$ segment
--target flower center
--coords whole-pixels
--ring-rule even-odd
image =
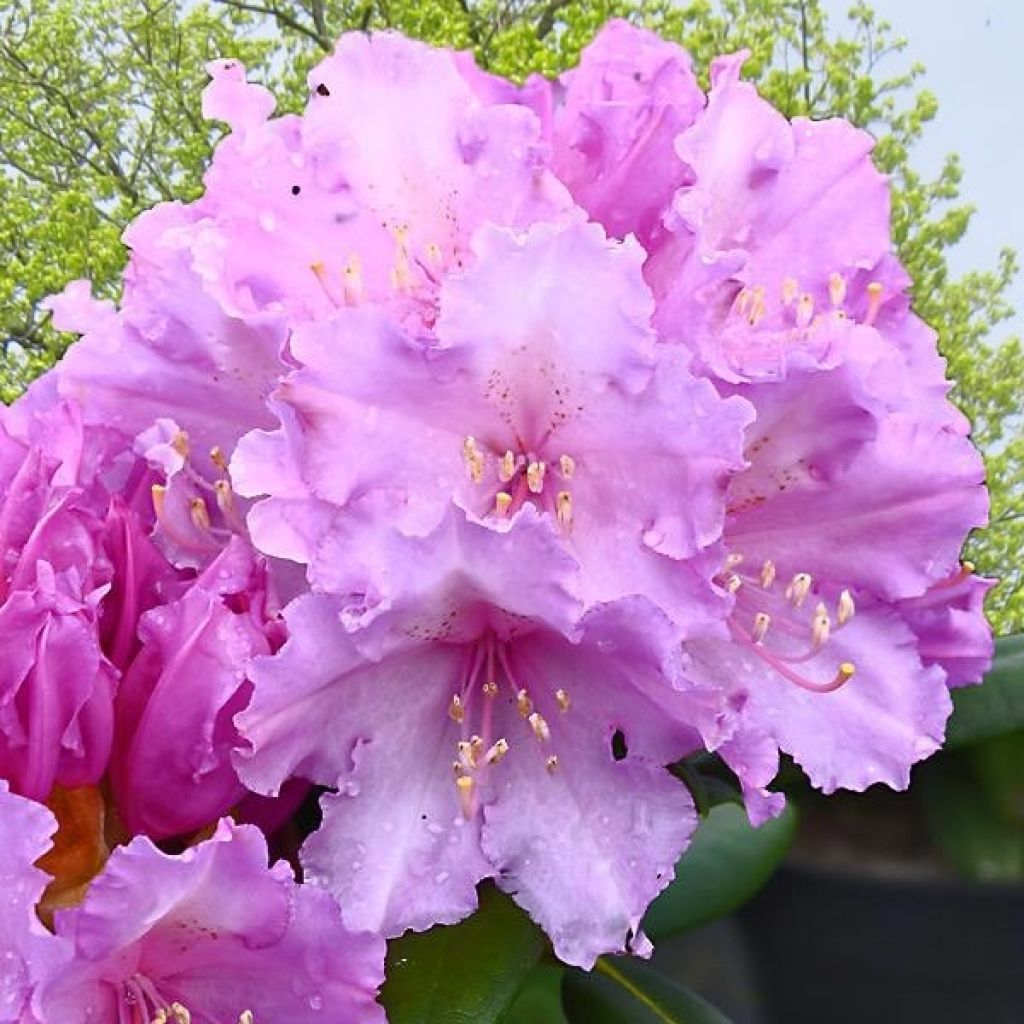
[[[118,1024],[192,1024],[192,1012],[180,1002],[167,1000],[151,979],[141,974],[135,974],[124,982],[118,1004]],[[238,1024],[255,1024],[251,1010],[243,1010],[238,1017]]]
[[[506,645],[491,633],[467,646],[462,672],[448,706],[448,716],[460,726],[460,738],[456,744],[456,757],[453,763],[454,778],[463,815],[468,819],[476,812],[479,786],[490,769],[498,765],[510,749],[510,741],[503,735],[497,735],[495,706],[500,697],[514,706],[527,741],[539,744],[547,771],[553,774],[558,768],[558,756],[551,751],[552,731],[548,720],[536,708],[528,687],[517,675],[510,664]],[[553,694],[559,713],[567,713],[572,705],[566,690],[559,689]]]
[[[552,514],[563,529],[570,530],[573,519],[573,498],[568,486],[576,471],[577,463],[572,456],[562,453],[553,464],[546,458],[542,445],[539,451],[521,445],[500,452],[480,443],[474,436],[467,436],[463,443],[462,455],[470,478],[475,485],[488,492],[489,498],[485,507],[496,517],[509,517],[529,501]]]
[[[855,615],[855,602],[847,589],[841,590],[832,613],[824,601],[817,601],[810,616],[806,607],[813,588],[813,580],[810,574],[799,571],[783,588],[776,578],[776,569],[772,560],[765,561],[756,575],[741,569],[743,555],[736,553],[727,557],[725,569],[715,580],[735,596],[735,603],[728,619],[729,628],[736,641],[755,654],[788,682],[811,692],[824,693],[835,691],[847,683],[855,674],[855,665],[847,660],[839,663],[834,676],[827,680],[812,680],[802,673],[798,666],[816,657],[823,651],[832,635],[848,623]]]

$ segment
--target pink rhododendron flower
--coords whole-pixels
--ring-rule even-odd
[[[176,1024],[189,1021],[337,1021],[341,1024],[385,1021],[384,1011],[373,1000],[383,976],[384,943],[376,936],[350,933],[343,927],[337,907],[326,893],[295,884],[289,866],[282,861],[268,868],[266,844],[257,828],[222,822],[211,838],[175,857],[163,853],[144,837],[114,851],[100,874],[91,883],[82,905],[56,912],[53,935],[41,926],[33,911],[47,877],[31,865],[45,850],[56,823],[44,806],[10,794],[0,782],[0,874],[8,909],[0,942],[0,1020],[28,1024],[35,1022],[143,1021]]]
[[[239,757],[239,771],[250,787],[267,793],[295,774],[339,790],[323,799],[324,825],[304,846],[305,873],[337,894],[348,926],[389,933],[459,920],[476,906],[476,882],[492,876],[546,928],[561,959],[588,967],[603,950],[648,948],[638,924],[649,901],[667,882],[696,822],[689,794],[662,766],[700,743],[693,723],[714,716],[714,703],[698,693],[682,694],[671,685],[678,652],[670,622],[642,597],[605,606],[582,618],[569,589],[575,566],[541,515],[528,505],[511,531],[483,530],[455,510],[427,542],[405,539],[395,563],[402,595],[367,628],[347,630],[344,602],[324,595],[302,596],[285,613],[291,637],[277,657],[255,661],[253,704],[237,719],[253,750]],[[617,761],[611,739],[619,729],[627,752]]]
[[[326,970],[309,946],[347,928],[397,934],[470,914],[480,880],[494,877],[546,930],[564,961],[585,966],[607,950],[648,951],[638,923],[696,826],[690,796],[664,766],[705,747],[737,773],[754,822],[778,812],[783,798],[769,789],[785,750],[821,789],[906,786],[911,766],[941,745],[953,687],[977,680],[991,655],[982,581],[958,560],[965,536],[987,516],[982,464],[952,403],[933,333],[911,313],[907,278],[891,250],[887,182],[871,163],[872,138],[842,120],[790,122],[740,79],[743,54],[718,59],[705,97],[683,51],[623,22],[611,22],[560,82],[511,85],[458,56],[390,35],[348,34],[312,73],[306,112],[273,118],[274,99],[232,59],[212,63],[203,114],[228,125],[196,202],[161,204],[131,225],[124,297],[116,310],[76,282],[50,303],[57,324],[84,334],[55,371],[0,420],[0,775],[41,800],[55,783],[95,782],[106,770],[128,828],[161,838],[200,829],[245,794],[324,785],[323,824],[303,844],[305,875],[340,901],[266,870],[258,833],[231,825],[177,859],[137,838],[57,929],[76,948],[76,967],[45,990],[53,1020],[138,1000],[153,1014],[179,1002],[231,1020],[264,994],[270,1014],[306,1019],[272,1000],[266,981],[293,961]],[[230,940],[184,951],[168,936],[224,912],[210,928]],[[358,983],[336,988],[340,1015],[377,983],[357,942]],[[267,892],[266,907],[237,895],[249,884]],[[287,643],[272,611],[286,601]]]
[[[142,615],[137,626],[141,645],[120,682],[115,711],[115,736],[109,777],[120,818],[132,834],[143,833],[155,838],[187,834],[217,818],[245,793],[230,763],[230,753],[239,741],[231,717],[248,703],[247,664],[253,656],[270,653],[274,624],[268,615],[266,565],[236,538],[175,601],[158,605]]]

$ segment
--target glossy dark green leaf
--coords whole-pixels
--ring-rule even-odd
[[[562,1006],[562,981],[566,968],[558,962],[543,962],[534,969],[513,1003],[500,1020],[500,1024],[568,1024]]]
[[[623,957],[602,957],[591,973],[574,970],[566,972],[563,983],[563,1004],[569,1024],[729,1024],[728,1019],[695,993],[671,981],[641,961]]]
[[[457,925],[404,936],[389,943],[386,976],[380,1000],[388,1012],[389,1024],[496,1024],[515,999],[545,949],[545,938],[528,917],[505,896],[488,885],[481,890],[480,909],[470,918]]]
[[[786,854],[795,835],[796,813],[789,805],[781,816],[756,829],[750,826],[744,808],[724,802],[715,806],[701,823],[688,850],[679,861],[674,880],[653,903],[645,918],[644,930],[654,939],[691,929],[730,912],[750,899],[766,882]]]
[[[946,747],[954,748],[1024,728],[1024,632],[997,638],[994,662],[982,685],[960,688],[953,692],[954,710],[947,729]]]

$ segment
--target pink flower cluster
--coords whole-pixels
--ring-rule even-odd
[[[120,306],[95,301],[80,281],[51,301],[55,325],[82,334],[61,363],[0,417],[0,778],[0,883],[15,899],[1,943],[0,1020],[375,1020],[385,937],[462,919],[475,909],[477,883],[492,878],[542,925],[563,961],[588,967],[602,951],[650,949],[639,923],[696,828],[692,799],[665,766],[702,749],[718,753],[737,775],[755,824],[779,811],[782,798],[768,788],[786,751],[821,789],[907,786],[911,766],[941,745],[952,687],[980,679],[992,647],[980,606],[988,585],[958,560],[964,537],[987,517],[982,464],[948,392],[933,333],[910,312],[906,278],[891,251],[887,183],[870,162],[871,138],[844,121],[788,121],[740,79],[742,55],[717,60],[706,97],[679,47],[613,21],[558,83],[533,78],[520,88],[482,72],[468,58],[391,35],[348,35],[312,74],[306,113],[272,118],[273,98],[231,60],[214,63],[202,110],[229,125],[194,204],[161,203],[125,232],[131,255]],[[56,825],[43,804],[58,789],[102,786],[116,846],[83,897],[44,929],[33,912],[47,879],[34,867]],[[302,845],[303,886],[268,851],[249,814],[269,833],[290,813],[280,788],[292,779],[323,788],[321,825]]]

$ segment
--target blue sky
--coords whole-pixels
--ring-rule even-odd
[[[909,40],[903,63],[919,61],[928,68],[923,82],[939,99],[939,112],[914,154],[914,164],[925,172],[936,172],[945,153],[955,151],[961,156],[964,172],[962,195],[978,209],[967,236],[950,257],[955,272],[993,267],[999,248],[1009,245],[1024,253],[1024,88],[1020,85],[1024,51],[1024,0],[872,0],[871,6],[893,26],[894,33]],[[1009,298],[1018,311],[1013,320],[999,328],[997,336],[1013,333],[1024,335],[1024,282],[1018,277]],[[837,29],[850,5],[850,0],[824,0]]]

